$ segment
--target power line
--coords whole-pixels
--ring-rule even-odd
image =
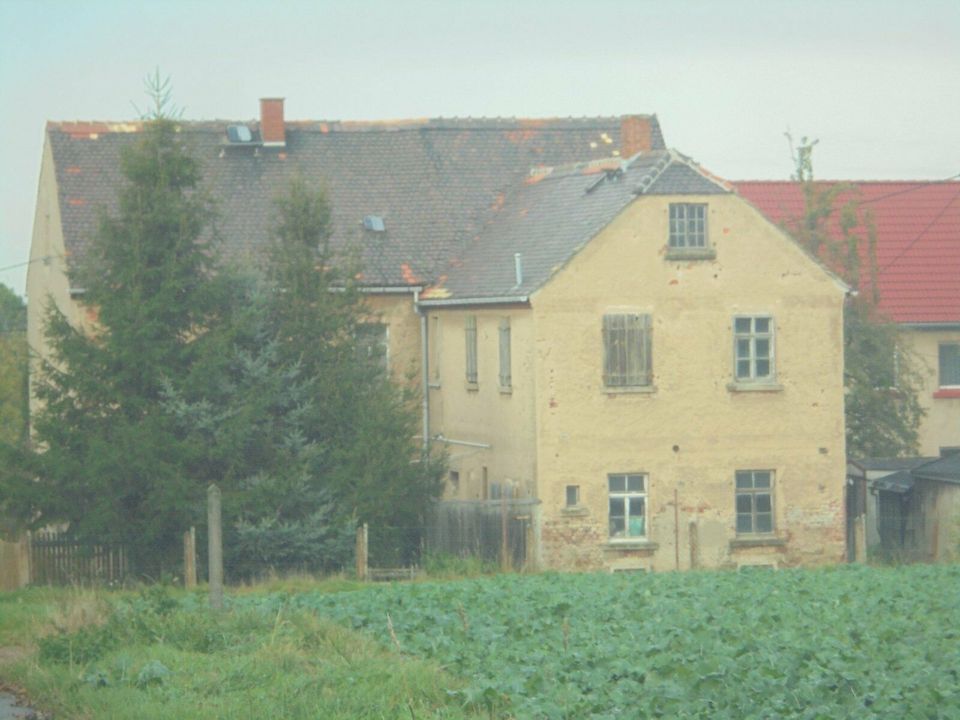
[[[911,183],[911,187],[895,191],[868,199],[864,200],[858,201],[859,206],[880,201],[888,198],[924,189],[932,185],[945,184],[960,179],[960,172],[950,177],[941,180],[929,181],[888,181],[891,182],[907,182]]]
[[[893,259],[889,261],[881,268],[877,269],[877,275],[882,274],[893,266],[905,255],[909,252],[912,248],[925,234],[931,227],[933,227],[960,196],[960,191],[944,205],[941,210]]]
[[[48,255],[43,257],[36,258],[23,262],[0,268],[0,272],[4,272],[15,269],[21,268],[36,262],[46,262],[59,256]]]

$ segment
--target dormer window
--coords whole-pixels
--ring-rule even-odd
[[[709,243],[707,220],[707,205],[703,203],[670,203],[669,208],[669,216],[668,259],[709,258],[715,257],[715,253]]]

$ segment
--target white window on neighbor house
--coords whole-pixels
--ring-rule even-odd
[[[608,314],[603,316],[603,371],[604,385],[611,388],[651,386],[652,381],[652,324],[650,315],[640,314]]]
[[[735,379],[739,382],[771,382],[775,379],[774,358],[774,328],[773,319],[768,316],[739,316],[734,318]]]
[[[512,386],[511,363],[511,329],[509,317],[500,318],[499,327],[499,386],[503,389],[510,389]]]
[[[736,531],[738,535],[767,534],[774,532],[773,505],[773,470],[741,470],[735,472],[735,491]]]
[[[477,320],[476,316],[467,316],[465,319],[465,368],[466,382],[472,385],[476,385],[478,381],[477,346]]]
[[[355,335],[357,344],[357,351],[361,359],[372,363],[385,373],[389,371],[389,338],[388,325],[377,322],[369,322],[356,325]]]
[[[646,538],[646,474],[630,473],[628,474],[608,474],[609,508],[609,535],[612,540],[624,540]]]
[[[960,343],[941,343],[939,346],[939,371],[938,375],[940,388],[960,388]]]
[[[669,248],[679,250],[704,250],[708,248],[707,239],[707,205],[690,203],[671,203],[669,207]]]

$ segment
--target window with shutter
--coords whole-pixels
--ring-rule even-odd
[[[652,382],[651,324],[651,316],[643,314],[609,314],[603,316],[603,337],[604,359],[603,370],[605,386],[613,388],[650,386]]]

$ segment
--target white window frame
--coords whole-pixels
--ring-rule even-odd
[[[602,326],[603,366],[603,385],[608,388],[636,388],[651,387],[653,378],[652,367],[652,318],[650,314],[628,313],[612,313],[603,315]]]
[[[630,473],[612,473],[607,475],[608,485],[608,534],[611,542],[633,542],[647,539],[648,514],[647,489],[647,473],[632,472]],[[638,517],[630,513],[637,502],[641,505],[642,511],[639,529],[631,526],[630,519]],[[614,515],[613,506],[615,502],[623,502],[623,515]],[[623,519],[623,531],[619,534],[614,528],[614,521],[617,517]]]
[[[465,375],[466,381],[469,386],[478,386],[478,360],[477,356],[478,346],[478,328],[477,317],[474,315],[465,316],[464,332],[465,338]]]
[[[775,471],[770,469],[736,470],[734,483],[735,497],[734,511],[735,515],[735,528],[737,536],[770,536],[776,532],[775,504]],[[759,516],[769,516],[769,529],[757,529]],[[764,510],[758,510],[758,499],[766,498],[768,508]],[[749,529],[741,527],[741,518],[749,518],[750,524]],[[741,499],[749,501],[750,509],[745,509]],[[758,485],[758,479],[767,485]]]
[[[511,356],[511,326],[509,317],[504,317],[500,319],[498,331],[499,337],[499,385],[502,390],[510,390],[512,387]]]
[[[938,387],[944,389],[960,389],[960,342],[940,342],[938,345]],[[955,383],[949,383],[945,382],[944,374],[945,356],[944,351],[948,348],[954,348],[956,355],[955,361],[958,366],[958,376]]]
[[[386,375],[390,370],[390,357],[389,324],[377,321],[357,323],[355,336],[358,350],[363,354],[364,359],[369,360],[373,358],[375,351],[378,358],[377,365]]]
[[[709,250],[710,246],[708,234],[708,215],[706,203],[669,203],[669,222],[668,245],[671,250],[682,251],[704,251]]]
[[[754,315],[736,315],[733,319],[733,344],[734,380],[738,383],[774,383],[776,379],[775,348],[775,323],[772,315],[762,314]],[[758,345],[766,340],[768,351],[766,357],[761,357],[758,353]],[[759,374],[758,366],[762,361],[768,364],[768,372],[763,375]],[[767,331],[757,330],[758,321],[766,321]],[[749,327],[745,330],[740,328],[744,321],[749,322]],[[746,372],[741,374],[741,363],[746,363]],[[744,349],[745,343],[746,353],[740,352]]]

